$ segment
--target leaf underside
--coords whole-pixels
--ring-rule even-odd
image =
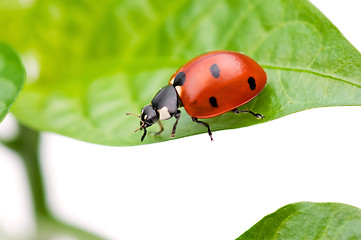
[[[37,61],[40,71],[35,83],[28,84],[15,106],[14,113],[22,123],[39,130],[50,131],[86,141],[106,145],[140,145],[140,132],[132,133],[139,125],[139,120],[124,113],[131,112],[138,114],[143,106],[149,103],[157,91],[168,82],[169,77],[182,65],[197,55],[210,51],[223,49],[240,51],[256,60],[265,70],[268,76],[268,82],[261,94],[242,108],[263,114],[266,118],[259,121],[252,116],[228,113],[206,120],[214,131],[225,129],[238,128],[273,120],[288,114],[315,107],[351,105],[361,105],[361,55],[319,11],[306,0],[292,0],[190,1],[186,0],[174,1],[127,0],[123,1],[107,0],[100,6],[93,2],[84,0],[75,2],[59,2],[38,1],[27,7],[15,6],[0,9],[0,19],[9,22],[0,33],[0,37],[12,43],[25,54],[33,56]],[[191,121],[184,109],[179,109],[183,112],[177,128],[176,138],[207,132],[205,128]],[[175,119],[164,121],[165,131],[160,137],[150,133],[143,143],[149,143],[169,140],[170,132]],[[155,132],[159,130],[158,126],[151,126],[148,131]],[[15,27],[17,35],[11,33]]]
[[[286,240],[315,239],[336,239],[340,240],[347,239],[361,239],[361,210],[355,207],[349,205],[337,203],[322,203],[300,202],[297,203],[286,205],[275,212],[265,217],[251,228],[239,237],[237,240],[248,240],[261,239],[266,240],[270,239],[275,240],[288,239]]]

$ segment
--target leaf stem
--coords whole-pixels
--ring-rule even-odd
[[[35,239],[47,239],[55,235],[68,235],[76,237],[79,239],[96,240],[102,240],[102,238],[79,228],[70,225],[57,219],[51,212],[48,206],[47,201],[43,175],[42,173],[39,155],[39,132],[33,130],[22,125],[19,125],[19,135],[13,141],[1,142],[6,146],[18,153],[23,161],[28,179],[35,218],[37,230],[37,233]]]
[[[8,142],[4,142],[5,145],[19,154],[24,164],[29,184],[33,206],[35,217],[37,219],[44,216],[48,217],[50,216],[48,207],[46,203],[45,190],[44,184],[43,177],[41,170],[38,153],[39,145],[39,133],[24,126],[20,124],[19,129],[19,133],[18,137],[13,140]]]

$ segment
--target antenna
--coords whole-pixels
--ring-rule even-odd
[[[142,124],[139,128],[134,131],[135,132],[136,132],[141,129],[142,129],[145,124],[142,120],[141,123],[142,121]]]
[[[133,113],[128,113],[127,111],[126,115],[130,115],[134,116],[138,118],[139,118],[141,117]]]
[[[136,132],[144,127],[145,123],[145,122],[140,119],[141,124],[142,123],[140,127],[133,132]],[[127,111],[126,115],[130,115],[134,116],[138,118],[139,118],[141,117],[133,113],[128,113]]]

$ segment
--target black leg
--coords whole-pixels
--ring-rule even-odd
[[[146,128],[143,128],[144,133],[143,134],[141,138],[141,143],[143,141],[147,133],[147,132]]]
[[[206,127],[208,131],[208,133],[210,137],[211,141],[213,141],[212,134],[212,132],[211,131],[208,123],[200,121],[196,118],[192,117],[192,121],[193,121],[202,125]]]
[[[163,125],[160,120],[158,122],[160,127],[160,131],[156,132],[155,135],[159,135],[163,132],[164,128]]]
[[[256,117],[258,119],[262,119],[265,117],[261,114],[252,112],[253,111],[247,110],[240,110],[236,108],[237,109],[232,110],[235,114],[242,113],[249,113]]]
[[[176,122],[174,123],[171,135],[171,139],[172,138],[175,136],[176,128],[177,125],[181,114],[181,111],[179,110],[177,110],[177,113],[173,116],[176,118]]]

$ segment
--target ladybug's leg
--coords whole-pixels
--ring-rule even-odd
[[[181,114],[181,111],[179,110],[178,109],[176,114],[174,114],[175,119],[176,117],[176,122],[175,122],[172,130],[171,137],[172,138],[175,136],[176,128],[177,125]]]
[[[211,139],[211,141],[213,141],[212,134],[212,132],[211,131],[208,123],[200,121],[196,118],[192,117],[192,121],[193,121],[202,125],[206,127],[207,127],[208,133]]]
[[[247,110],[240,110],[236,108],[237,109],[232,110],[235,114],[242,113],[249,113],[256,117],[258,119],[262,119],[265,117],[261,114],[252,112],[253,111]]]
[[[146,128],[143,128],[144,133],[143,134],[141,138],[141,143],[143,141],[147,133],[147,132]]]
[[[158,122],[160,127],[160,131],[156,132],[155,135],[160,135],[163,131],[164,129],[163,125],[159,119]]]

